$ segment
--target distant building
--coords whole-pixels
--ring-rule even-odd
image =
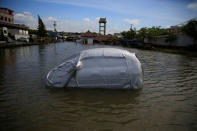
[[[81,34],[82,42],[85,44],[93,44],[93,41],[96,36],[96,34],[92,33],[88,30],[87,32]]]
[[[107,24],[106,18],[100,18],[99,23],[99,34],[101,34],[105,35],[106,33],[106,22]]]
[[[73,33],[75,32],[66,32],[62,33],[62,36],[64,40],[71,41],[75,41],[82,36],[81,35],[80,33],[75,33],[77,32]]]
[[[182,30],[183,26],[172,26],[169,28],[167,28],[167,31],[170,33],[178,34],[182,34]]]
[[[111,44],[110,38],[113,36],[109,35],[97,35],[94,39],[94,43],[101,44]]]
[[[1,36],[6,37],[8,37],[12,39],[18,40],[22,38],[22,39],[26,39],[26,41],[29,41],[29,38],[28,27],[22,24],[14,24],[14,11],[10,9],[6,8],[0,8],[0,26]]]
[[[14,11],[10,9],[6,8],[0,8],[0,22],[8,23],[9,24],[14,24],[14,14],[13,13]]]
[[[104,35],[93,33],[92,33],[89,31],[86,32],[81,34],[81,38],[78,40],[77,41],[77,42],[85,44],[105,44],[110,45],[108,44],[113,44],[113,41],[112,40],[114,36],[110,35]]]
[[[114,37],[115,36],[118,38],[122,38],[123,37],[121,33],[114,33]]]

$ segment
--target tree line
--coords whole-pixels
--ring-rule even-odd
[[[156,40],[158,36],[163,36],[165,35],[167,39],[166,38],[166,42],[170,42],[176,41],[177,37],[177,35],[176,34],[172,32],[168,32],[167,29],[161,28],[161,26],[154,26],[149,28],[147,27],[142,27],[141,29],[137,30],[134,28],[132,29],[131,27],[129,31],[125,31],[121,32],[122,35],[124,39],[136,39],[142,42],[144,42],[145,38],[149,40],[149,41],[154,40]],[[197,20],[190,20],[187,24],[182,27],[181,31],[185,34],[192,38],[194,42],[197,40]]]
[[[130,30],[121,32],[123,38],[128,39],[136,39],[142,42],[144,42],[145,38],[149,40],[149,41],[156,40],[158,36],[161,36],[166,35],[166,42],[168,42],[172,43],[172,42],[177,40],[177,36],[176,34],[172,32],[168,32],[167,29],[161,28],[161,26],[155,26],[151,27],[142,27],[141,29],[137,30],[134,28],[130,28]],[[182,27],[182,32],[187,35],[191,37],[192,38],[194,43],[196,42],[197,38],[197,20],[193,19],[194,20],[190,20],[187,24]],[[30,34],[31,32],[38,35],[38,37],[44,37],[48,36],[47,33],[46,28],[42,20],[38,14],[38,26],[37,30],[30,30]]]

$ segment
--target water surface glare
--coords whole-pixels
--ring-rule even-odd
[[[55,89],[46,87],[44,82],[46,74],[49,70],[62,62],[67,58],[85,49],[103,47],[102,45],[83,45],[70,42],[35,46],[6,49],[0,49],[0,131],[9,130],[30,131],[41,130],[88,131],[129,131],[133,130],[146,131],[176,131],[197,131],[197,58],[181,55],[134,49],[128,48],[123,48],[129,51],[136,53],[144,68],[144,87],[139,90],[101,90],[73,89],[69,90],[65,89]],[[118,49],[123,47],[114,47]]]

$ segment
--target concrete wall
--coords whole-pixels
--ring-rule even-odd
[[[29,39],[28,31],[27,30],[17,29],[8,29],[8,33],[9,33],[16,38],[14,39],[17,40],[22,37],[25,38]]]
[[[189,46],[194,44],[193,41],[193,39],[192,38],[185,35],[179,35],[177,40],[176,43],[177,46]],[[194,43],[197,44],[197,41]]]
[[[81,42],[84,44],[93,44],[93,38],[82,37],[81,40],[82,38]]]
[[[162,38],[162,36],[158,37],[156,41],[148,41],[156,45],[169,46],[170,45],[174,46],[185,47],[190,46],[194,44],[193,41],[194,40],[190,37],[185,35],[177,35],[177,40],[172,43],[166,42],[167,36],[163,36]],[[197,44],[197,41],[194,43]]]
[[[87,44],[93,44],[93,38],[88,38],[87,40]]]
[[[15,40],[17,40],[21,38],[26,38],[29,43],[29,35],[25,35],[17,34],[15,35],[13,36],[15,36]]]
[[[28,35],[28,30],[16,29],[8,29],[8,33],[11,33],[13,35],[17,34],[24,35]]]
[[[19,34],[19,29],[8,29],[8,33],[10,33],[12,35]]]

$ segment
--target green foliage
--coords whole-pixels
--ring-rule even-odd
[[[122,36],[127,39],[134,39],[136,35],[136,29],[130,29],[129,31],[125,31],[121,32]]]
[[[139,30],[138,31],[136,37],[138,40],[144,41],[145,37],[146,38],[149,40],[155,40],[157,36],[166,35],[167,33],[167,32],[164,28],[163,30],[160,26],[156,27],[158,26],[154,26],[150,28],[144,27]]]
[[[99,33],[93,32],[91,33],[95,34],[97,34]]]
[[[47,36],[47,34],[45,26],[42,20],[38,14],[38,35],[39,37],[43,37]]]
[[[129,31],[125,31],[120,34],[122,34],[124,38],[131,39],[137,38],[139,40],[144,41],[145,37],[146,38],[150,40],[155,40],[157,36],[164,35],[168,34],[167,33],[166,29],[162,29],[160,26],[156,27],[158,26],[154,26],[150,28],[144,27],[137,31],[134,29],[135,30],[131,29]]]
[[[158,26],[154,26],[152,27],[147,29],[147,38],[150,40],[155,40],[157,36],[166,35],[167,33],[167,32],[164,28],[163,30],[160,26],[156,27]]]
[[[176,41],[177,39],[177,35],[173,33],[168,33],[168,35],[166,41],[167,42],[169,42],[172,46],[172,43]]]
[[[115,42],[119,40],[119,38],[112,36],[108,38],[110,39],[109,40],[113,42]]]
[[[183,32],[187,35],[193,38],[194,42],[195,41],[197,40],[197,20],[192,20],[188,22],[183,28]]]
[[[31,34],[38,34],[38,30],[36,29],[28,29],[30,35]]]
[[[138,31],[137,35],[136,36],[137,39],[144,42],[144,40],[148,35],[148,28],[144,27],[139,30]]]

